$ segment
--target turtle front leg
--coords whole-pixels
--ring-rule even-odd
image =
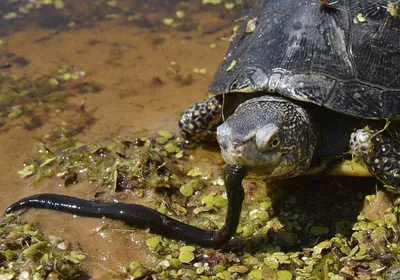
[[[189,140],[203,142],[212,142],[216,140],[216,129],[222,122],[222,105],[219,99],[215,97],[211,97],[196,103],[192,106],[184,111],[180,117],[179,122],[179,126],[183,137]]]
[[[400,190],[400,143],[394,139],[376,130],[372,130],[368,128],[362,128],[364,129],[359,129],[352,133],[350,143],[350,148],[353,154],[363,160],[366,165],[372,174],[384,184],[391,188]]]

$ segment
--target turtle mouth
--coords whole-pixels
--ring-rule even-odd
[[[283,164],[282,160],[281,153],[277,151],[272,153],[261,153],[257,148],[254,142],[249,141],[239,146],[233,145],[229,145],[225,148],[221,146],[221,152],[222,156],[227,164],[234,165],[241,165],[245,166],[248,171],[248,177],[266,178],[270,177],[283,176],[279,171],[277,175],[277,170],[283,170],[282,165]]]
[[[245,165],[247,161],[246,160],[246,154],[244,150],[245,150],[243,146],[242,146],[234,148],[232,147],[230,147],[224,154],[224,150],[222,153],[225,160],[228,164],[227,160],[230,162],[240,165]],[[225,158],[226,156],[226,160]]]

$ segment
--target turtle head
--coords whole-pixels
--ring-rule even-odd
[[[269,179],[287,178],[298,175],[305,171],[309,168],[313,155],[316,144],[316,136],[313,125],[307,112],[301,107],[283,98],[272,96],[264,96],[251,99],[238,106],[235,112],[222,124],[217,128],[217,139],[220,146],[223,158],[227,164],[236,165],[243,165],[247,168],[249,177],[259,177]]]

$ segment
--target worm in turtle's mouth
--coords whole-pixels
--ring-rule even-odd
[[[262,154],[262,161],[257,160],[260,158],[259,151],[254,151],[254,149],[257,149],[253,143],[246,143],[247,145],[239,151],[231,149],[225,149],[221,148],[221,152],[224,159],[227,164],[232,165],[241,165],[246,167],[247,171],[246,177],[251,178],[274,180],[278,178],[284,178],[289,176],[289,174],[292,174],[295,167],[291,161],[286,159],[280,152],[276,152],[268,154]]]
[[[247,170],[247,177],[252,178],[265,178],[270,179],[285,176],[290,169],[289,164],[278,150],[276,151],[268,153],[261,153],[252,139],[249,140],[241,143],[226,143],[220,144],[222,156],[227,164],[232,165],[238,165],[245,166]]]

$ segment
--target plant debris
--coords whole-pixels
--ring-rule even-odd
[[[94,22],[121,19],[126,23],[133,24],[152,29],[159,29],[172,28],[178,31],[190,31],[209,30],[208,26],[203,29],[195,15],[200,11],[206,10],[211,11],[225,18],[237,18],[243,15],[243,12],[254,5],[254,1],[244,0],[239,1],[223,0],[214,1],[196,0],[189,4],[184,1],[172,1],[154,0],[150,2],[133,1],[103,0],[21,0],[17,1],[13,0],[7,0],[0,2],[0,9],[2,13],[0,17],[8,31],[21,29],[33,23],[37,23],[44,28],[56,28],[58,33],[65,30],[90,26]],[[213,26],[210,30],[222,28]],[[153,17],[156,12],[158,15],[156,19]]]
[[[36,231],[34,222],[22,223],[16,215],[7,215],[9,216],[0,218],[0,279],[73,279],[78,276],[83,274],[79,264],[87,257],[82,252],[73,249],[71,245],[60,238],[53,236],[46,236],[37,230]]]
[[[267,200],[261,202],[245,204],[240,225],[235,236],[229,246],[229,250],[219,250],[203,248],[198,246],[188,246],[182,242],[177,242],[157,236],[148,238],[147,243],[156,263],[155,268],[147,269],[147,275],[153,279],[173,279],[177,278],[186,279],[344,279],[352,278],[363,279],[386,279],[387,275],[394,274],[399,264],[398,258],[400,253],[398,234],[399,228],[395,213],[399,203],[397,200],[394,206],[388,208],[380,219],[370,220],[362,213],[358,215],[354,224],[339,220],[330,227],[317,225],[306,217],[299,217],[302,209],[296,209],[296,202],[289,199],[281,211],[281,217],[275,216],[271,201]],[[214,229],[220,227],[223,222],[223,215],[214,216],[211,211],[208,219],[217,223],[208,224]],[[308,245],[300,246],[305,239],[298,235],[308,231],[312,240]],[[143,266],[138,266],[137,270],[126,270],[121,277],[128,277],[143,270]],[[378,199],[375,195],[365,197],[366,201]],[[202,204],[207,205],[209,199],[203,196]],[[335,233],[328,237],[333,225]],[[285,221],[285,217],[289,218],[292,222]]]
[[[399,17],[398,9],[399,5],[399,2],[397,2],[393,3],[389,1],[388,5],[387,6],[387,12],[393,17]]]
[[[247,192],[240,223],[235,235],[226,247],[218,250],[196,246],[151,234],[146,243],[155,266],[146,267],[137,262],[130,263],[120,274],[120,278],[139,277],[152,277],[156,279],[306,279],[344,279],[357,277],[361,279],[385,279],[386,275],[395,273],[395,267],[400,265],[398,260],[400,255],[397,216],[399,201],[389,204],[387,199],[380,203],[382,195],[365,195],[376,190],[373,183],[369,189],[364,181],[358,189],[351,180],[340,183],[329,181],[310,183],[296,178],[287,182],[287,186],[267,185],[261,181],[245,181],[243,185]],[[195,160],[185,142],[166,131],[161,131],[152,137],[138,136],[131,140],[117,138],[91,143],[84,143],[65,136],[60,137],[45,137],[38,154],[30,158],[19,173],[22,177],[30,178],[35,186],[43,177],[55,178],[62,185],[72,184],[76,181],[88,181],[97,185],[99,189],[96,200],[110,200],[121,192],[137,196],[144,203],[166,215],[200,228],[216,230],[221,228],[225,220],[227,199],[221,173],[213,171]],[[365,205],[381,205],[378,210],[359,211],[365,199]]]
[[[50,113],[51,109],[61,109],[66,108],[68,97],[73,96],[75,92],[84,93],[90,92],[94,93],[100,91],[101,87],[87,81],[82,82],[81,79],[85,76],[85,72],[70,66],[63,66],[54,73],[42,76],[35,79],[28,76],[14,76],[0,70],[0,119],[3,124],[9,123],[17,119],[22,119],[25,123],[24,127],[28,130],[32,130],[43,125],[44,117]]]

